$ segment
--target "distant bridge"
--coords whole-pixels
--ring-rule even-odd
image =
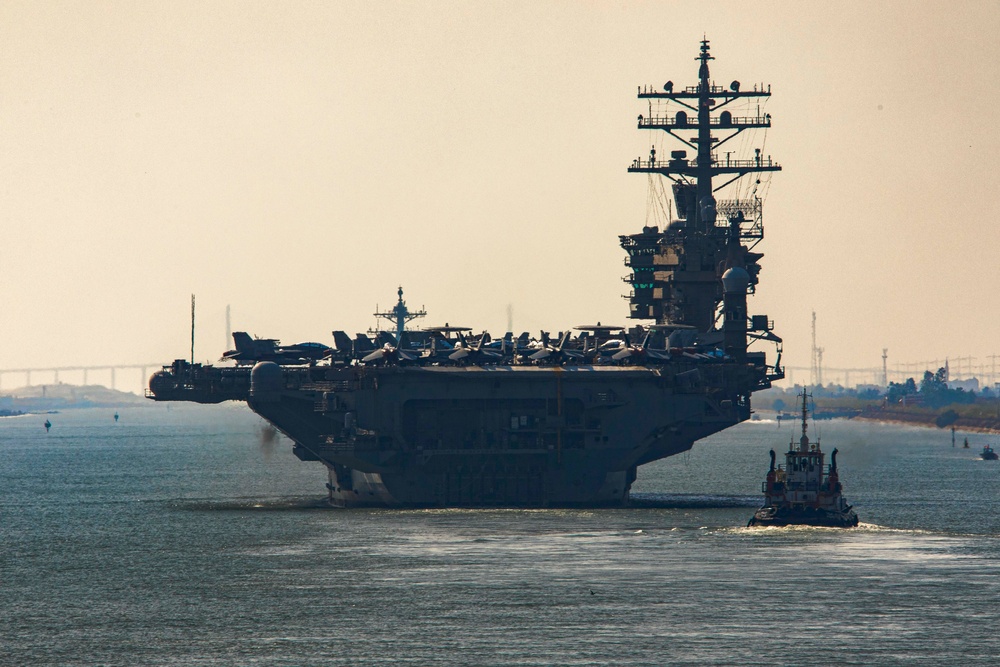
[[[39,367],[0,369],[0,390],[28,386],[59,384],[64,382],[86,386],[92,383],[114,389],[142,394],[146,386],[151,371],[160,369],[164,365],[163,361],[141,364],[85,365],[51,367]]]
[[[0,390],[28,386],[68,383],[86,386],[92,383],[116,389],[143,394],[151,372],[161,369],[164,362],[152,362],[141,364],[80,365],[68,366],[0,369]],[[992,386],[1000,381],[1000,375],[996,363],[1000,355],[989,355],[990,363],[980,362],[974,357],[951,357],[949,361],[951,380],[978,377],[982,386]],[[883,371],[881,367],[836,368],[823,366],[824,384],[836,383],[846,386],[865,384],[881,386]],[[903,363],[896,363],[887,367],[888,381],[903,382],[907,378],[912,377],[919,382],[925,370],[935,371],[946,363],[945,358],[927,361]],[[812,384],[812,368],[801,366],[785,366],[786,377],[789,382],[803,384]]]

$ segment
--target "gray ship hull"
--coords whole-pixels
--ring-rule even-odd
[[[639,465],[688,450],[696,440],[749,418],[749,402],[707,390],[702,380],[706,372],[721,376],[740,370],[727,363],[706,368],[545,367],[422,367],[350,368],[327,373],[325,381],[298,382],[295,371],[285,370],[280,383],[269,389],[256,382],[247,400],[250,407],[293,440],[300,460],[323,462],[329,469],[329,501],[339,506],[481,506],[620,505],[626,503]]]
[[[747,362],[690,360],[650,366],[338,366],[283,367],[268,361],[249,367],[199,366],[180,361],[151,378],[150,397],[163,401],[179,400],[208,403],[240,399],[294,442],[293,452],[303,461],[322,462],[329,470],[328,496],[336,506],[610,506],[626,504],[640,465],[689,450],[694,442],[751,417],[747,388],[761,379],[763,354]]]

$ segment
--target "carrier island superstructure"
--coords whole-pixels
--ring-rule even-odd
[[[638,129],[662,131],[681,146],[664,159],[655,150],[633,161],[627,171],[648,175],[651,189],[670,185],[671,214],[663,222],[620,237],[628,268],[630,328],[594,325],[539,338],[468,336],[460,326],[410,331],[403,325],[412,318],[399,292],[396,333],[382,332],[373,347],[366,336],[335,332],[336,347],[323,360],[244,356],[234,365],[202,365],[179,359],[151,378],[149,396],[155,400],[211,403],[238,399],[290,438],[300,460],[320,462],[328,468],[330,502],[342,506],[532,506],[625,504],[640,465],[689,450],[696,441],[751,417],[751,393],[782,377],[779,341],[767,316],[747,314],[747,301],[758,285],[761,254],[753,250],[763,236],[761,201],[753,185],[780,167],[751,146],[734,158],[735,146],[771,124],[770,116],[753,110],[771,94],[764,86],[716,85],[709,74],[710,44],[703,39],[698,57],[699,75],[695,86],[639,87],[647,112],[638,117]],[[763,340],[777,346],[777,360],[768,364],[765,351],[750,348]]]

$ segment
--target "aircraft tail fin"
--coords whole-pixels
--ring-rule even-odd
[[[232,333],[236,350],[239,352],[250,352],[254,350],[255,346],[252,337],[246,332],[237,331]]]
[[[345,353],[351,352],[353,348],[353,344],[349,336],[343,331],[338,330],[331,332],[334,338],[336,350]]]
[[[376,348],[375,344],[363,333],[357,333],[355,339],[355,349],[356,353],[375,350]]]

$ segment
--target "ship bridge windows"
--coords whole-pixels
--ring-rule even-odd
[[[653,246],[637,247],[631,247],[625,248],[630,257],[636,258],[637,257],[652,256],[658,252],[658,245],[651,245]]]
[[[639,289],[646,288],[652,288],[655,277],[654,269],[650,266],[641,268],[633,267],[633,273],[625,278],[625,282],[630,284],[635,288]]]
[[[802,457],[794,457],[792,460],[792,470],[796,472],[815,472],[815,465],[813,457],[804,456]]]

